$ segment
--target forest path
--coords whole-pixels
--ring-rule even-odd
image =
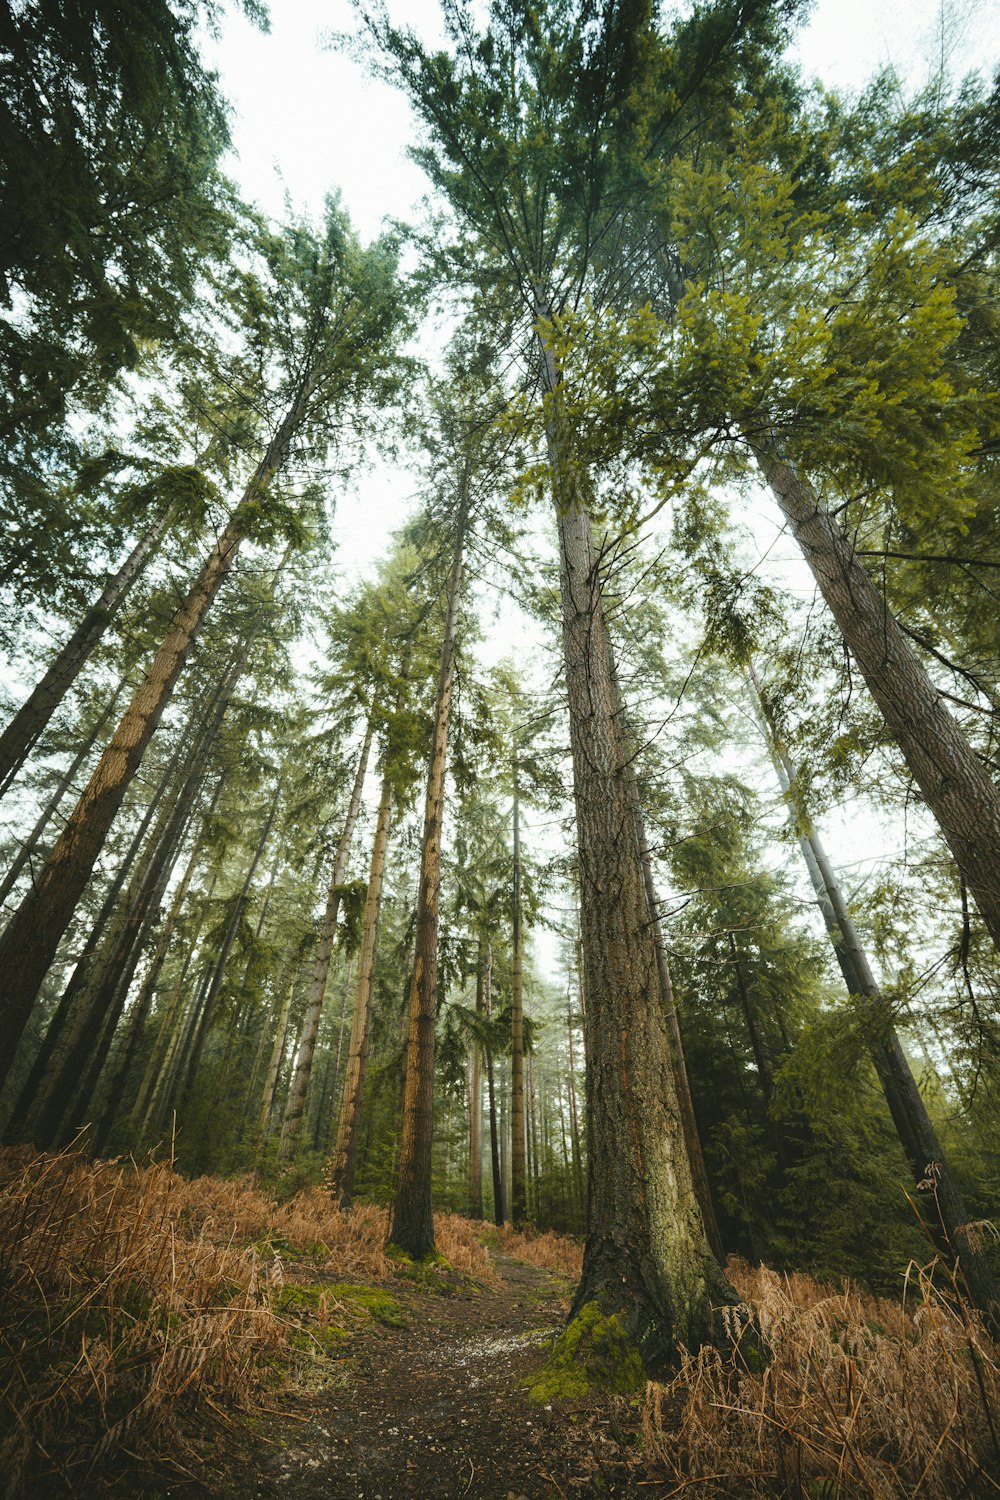
[[[548,1272],[493,1252],[500,1283],[484,1290],[457,1278],[441,1282],[438,1289],[400,1279],[385,1289],[405,1312],[406,1327],[371,1323],[316,1389],[275,1399],[278,1408],[264,1422],[229,1430],[223,1443],[221,1485],[210,1492],[227,1500],[423,1500],[552,1500],[568,1496],[651,1494],[649,1488],[633,1489],[619,1425],[608,1398],[541,1405],[529,1400],[524,1383],[543,1361],[546,1349],[566,1317],[568,1282]]]

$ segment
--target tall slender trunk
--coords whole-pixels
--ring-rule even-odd
[[[278,807],[275,795],[258,838],[238,896],[229,919],[212,973],[211,981],[204,996],[184,1070],[184,1081],[178,1096],[178,1113],[182,1114],[190,1101],[207,1036],[211,1028],[229,957],[239,929],[239,925],[254,879],[272,830]]]
[[[500,1148],[498,1130],[493,1052],[491,1046],[486,1047],[487,1102],[489,1119],[492,1181],[494,1209],[494,1222],[500,1227],[505,1221],[505,1209]],[[492,1015],[492,945],[487,942],[484,978],[484,1012],[488,1023]]]
[[[527,1215],[526,1161],[526,1129],[524,1095],[523,985],[523,962],[521,916],[520,819],[516,761],[515,760],[513,810],[512,976],[511,1097],[511,1220],[515,1229],[522,1228]]]
[[[121,893],[134,868],[164,794],[175,772],[183,746],[179,740],[172,753],[125,853],[115,872],[33,1060],[6,1124],[5,1139],[12,1141],[34,1138],[40,1112],[50,1092],[47,1082],[59,1067],[68,1047],[72,1046],[72,1028],[81,1022],[80,1011],[95,971],[110,951],[113,934],[109,929],[120,903]]]
[[[333,1101],[336,1099],[341,1078],[341,1068],[347,1006],[347,1002],[353,988],[354,962],[353,957],[348,959],[345,968],[344,980],[341,992],[341,1002],[338,1022],[337,1045],[331,1094],[331,1114]]]
[[[201,1001],[209,983],[212,969],[210,961],[203,964],[201,978],[187,990],[187,977],[196,957],[203,960],[204,952],[198,950],[203,937],[204,919],[195,938],[187,948],[168,1008],[169,1013],[177,1018],[172,1027],[162,1065],[158,1071],[140,1127],[140,1139],[145,1140],[159,1131],[168,1109],[174,1102],[175,1084],[181,1072],[190,1044]],[[205,899],[206,909],[213,895],[218,876],[217,870],[212,876]]]
[[[603,609],[601,576],[585,499],[585,478],[576,466],[559,401],[560,376],[553,356],[540,335],[547,403],[547,439],[560,546],[563,643],[577,822],[583,954],[587,988],[588,1224],[583,1271],[571,1314],[596,1301],[604,1313],[619,1312],[648,1369],[655,1370],[673,1360],[678,1339],[692,1348],[712,1334],[712,1305],[734,1298],[710,1249],[692,1180],[677,1097],[630,795],[624,771],[627,757],[618,710],[612,651]]]
[[[228,704],[229,695],[241,668],[242,657],[238,657],[217,687],[187,755],[187,764],[166,806],[160,810],[161,801],[185,747],[185,736],[180,738],[128,852],[110,886],[84,952],[73,973],[35,1059],[10,1124],[12,1133],[30,1121],[37,1144],[48,1146],[55,1139],[61,1111],[69,1101],[67,1096],[86,1068],[86,1052],[113,1001],[115,984],[129,961],[129,939],[135,940],[154,890],[145,879],[154,858],[161,873],[181,838],[193,802],[199,791],[205,767]],[[148,840],[141,878],[132,880],[127,895],[118,899],[154,814],[159,811],[159,831]],[[78,1089],[72,1096],[75,1101],[81,1097]]]
[[[525,1112],[527,1155],[527,1179],[531,1184],[531,1192],[526,1196],[529,1206],[529,1217],[537,1217],[539,1209],[540,1161],[538,1126],[536,1114],[535,1068],[533,1055],[528,1054],[526,1067],[527,1079],[527,1105]]]
[[[53,1084],[53,1100],[61,1098],[64,1112],[51,1138],[56,1147],[65,1144],[75,1118],[89,1115],[91,1126],[90,1150],[96,1154],[101,1150],[107,1129],[97,1123],[97,1087],[108,1058],[114,1034],[124,1010],[134,973],[159,910],[174,863],[193,812],[193,803],[200,786],[200,772],[197,780],[189,779],[139,881],[132,885],[124,900],[124,921],[113,950],[99,980],[85,1004],[87,1018],[78,1035],[74,1056],[70,1055]],[[127,1059],[127,1048],[123,1048],[124,1056],[117,1060],[114,1078]]]
[[[165,509],[147,529],[123,564],[108,580],[99,597],[83,617],[27,699],[0,735],[0,798],[4,794],[105,632],[131,586],[142,570],[166,528],[169,509]]]
[[[279,1164],[286,1165],[292,1160],[299,1143],[334,941],[342,887],[346,877],[351,844],[360,806],[374,730],[374,712],[369,717],[342,832],[336,854],[310,982],[310,987],[284,1115],[278,1154]]]
[[[419,1260],[435,1249],[431,1198],[435,1029],[437,1002],[437,949],[441,846],[448,733],[452,698],[465,537],[470,495],[470,476],[467,462],[462,477],[435,710],[434,737],[427,777],[420,880],[417,903],[413,974],[410,993],[398,1185],[390,1241]]]
[[[752,448],[889,729],[897,743],[977,905],[997,948],[1000,944],[1000,792],[975,753],[900,628],[885,599],[854,554],[850,539],[813,489],[782,456],[773,438],[751,439]]]
[[[329,1169],[330,1190],[342,1209],[349,1208],[352,1197],[368,1040],[370,1011],[393,787],[390,773],[387,769],[383,775],[380,801],[376,823],[363,923],[362,945],[359,956],[354,1011],[347,1063],[341,1095],[336,1139]]]
[[[971,1298],[995,1323],[1000,1315],[1000,1293],[989,1266],[966,1230],[969,1219],[960,1191],[898,1037],[887,1002],[876,979],[832,865],[819,838],[807,820],[794,764],[782,745],[755,670],[750,666],[751,684],[759,721],[782,791],[800,827],[799,844],[834,952],[849,994],[867,1000],[864,1016],[865,1040],[898,1135],[917,1182],[932,1175],[936,1184],[936,1196],[948,1250],[956,1257]]]
[[[474,1036],[470,1045],[468,1098],[469,1120],[469,1217],[475,1220],[483,1220],[482,1163],[482,1100],[483,1084],[482,1051],[478,1036]],[[478,1020],[485,1016],[484,989],[484,944],[480,937],[477,952],[476,977],[476,1015]]]
[[[585,1200],[585,1196],[575,1072],[572,1007],[569,989],[567,991],[568,1080],[572,1159],[577,1204],[582,1210]]]
[[[273,1046],[263,1089],[255,1137],[254,1162],[257,1163],[266,1140],[270,1119],[273,1112],[278,1078],[286,1044],[292,1004],[298,975],[293,963],[290,971],[275,1029]]]
[[[304,383],[246,488],[240,502],[207,559],[196,582],[174,616],[163,641],[52,852],[39,881],[25,897],[0,939],[0,1082],[5,1077],[39,989],[82,894],[128,788],[135,775],[210,606],[233,565],[248,518],[280,466],[305,408],[309,385]]]
[[[153,1094],[155,1084],[168,1057],[175,1034],[175,1026],[182,1003],[184,982],[194,951],[198,934],[193,934],[178,977],[157,1030],[146,1066],[131,1108],[125,1134],[130,1142],[142,1138],[145,1125],[145,1113]],[[196,837],[186,869],[174,898],[164,932],[161,937],[162,957],[158,954],[160,966],[165,959],[171,935],[179,917],[201,855],[200,840]],[[223,775],[218,781],[208,810],[203,815],[202,828],[215,811],[225,780]],[[159,973],[151,973],[146,982],[154,987]]]
[[[93,1150],[96,1155],[103,1154],[121,1108],[126,1082],[132,1073],[152,1005],[163,964],[201,852],[196,839],[187,859],[185,869],[171,901],[169,910],[161,928],[155,949],[130,1016],[128,1037],[122,1049],[122,1054],[109,1082],[105,1109],[95,1128]],[[125,1134],[126,1145],[133,1145],[132,1129]],[[220,783],[209,812],[213,811],[220,787]],[[128,1115],[131,1122],[134,1118],[135,1102]]]
[[[81,997],[72,1036],[64,1042],[60,1061],[53,1056],[44,1090],[46,1098],[39,1120],[39,1145],[57,1145],[63,1140],[67,1122],[86,1108],[107,1052],[94,1044],[108,1017],[113,1017],[112,1030],[120,1018],[135,971],[157,913],[204,780],[205,766],[218,723],[211,723],[203,730],[187,765],[160,812],[159,821],[151,833],[141,866],[118,904],[105,944]]]
[[[509,1125],[509,1094],[504,1076],[504,1069],[501,1062],[499,1083],[500,1103],[500,1120],[499,1127],[500,1143],[501,1195],[504,1220],[510,1220],[510,1148]]]
[[[123,678],[66,770],[60,777],[51,795],[45,804],[35,824],[0,884],[0,907],[6,901],[24,869],[30,865],[48,825],[54,818],[60,803],[72,784],[83,763],[91,753],[116,708],[126,684]]]

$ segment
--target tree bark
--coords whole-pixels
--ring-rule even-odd
[[[630,758],[625,769],[633,806],[635,830],[645,889],[660,988],[671,1044],[671,1060],[678,1103],[680,1109],[692,1178],[710,1247],[721,1265],[725,1257],[692,1098],[678,1013],[673,990],[659,913],[659,906],[636,774]]]
[[[393,787],[388,769],[383,776],[380,801],[376,823],[363,923],[362,943],[358,963],[357,983],[348,1058],[341,1094],[337,1133],[329,1170],[330,1191],[335,1200],[344,1211],[351,1206],[368,1041],[370,1011]]]
[[[224,978],[226,965],[239,929],[239,924],[259,865],[271,833],[278,808],[277,796],[271,803],[267,817],[259,835],[237,899],[234,904],[212,972],[211,981],[202,1001],[184,1071],[184,1082],[178,1095],[178,1114],[182,1114],[190,1101],[204,1046],[213,1021],[217,1002]]]
[[[486,1066],[494,1211],[494,1221],[499,1227],[505,1222],[505,1209],[500,1144],[498,1136],[497,1113],[495,1093],[494,1062],[492,1047],[486,1049]],[[487,1021],[492,1017],[492,946],[488,942],[484,978],[484,1008]]]
[[[81,896],[129,786],[136,773],[209,608],[235,560],[247,518],[279,468],[304,411],[308,388],[305,383],[268,447],[231,518],[210,553],[196,582],[174,616],[160,647],[53,850],[37,885],[27,894],[0,939],[0,1083],[5,1077],[38,991]]]
[[[512,923],[511,1120],[511,1223],[518,1230],[524,1225],[527,1216],[526,1127],[524,1092],[523,992],[523,962],[521,918],[520,826],[516,763],[513,805],[513,878]]]
[[[293,998],[298,975],[292,964],[275,1030],[274,1041],[265,1081],[257,1123],[254,1153],[254,1162],[256,1166],[266,1140],[270,1119],[273,1112],[278,1078],[287,1040],[287,1035]]]
[[[81,671],[164,532],[169,512],[166,508],[141,537],[124,563],[108,580],[99,597],[87,612],[31,693],[0,736],[0,798],[4,795],[35,744]]]
[[[569,989],[567,992],[568,1081],[572,1159],[576,1202],[582,1212],[585,1201],[584,1176],[581,1149],[574,1054],[572,1006]]]
[[[478,1036],[474,1036],[470,1046],[468,1099],[469,1117],[469,1217],[474,1220],[483,1220],[482,1159],[482,1051]],[[484,945],[481,937],[478,944],[476,971],[476,1015],[478,1021],[485,1016],[484,993]]]
[[[0,884],[0,907],[4,903],[16,884],[22,872],[32,859],[47,827],[54,817],[59,805],[84,762],[93,750],[102,732],[114,712],[125,686],[125,679],[122,679],[91,731],[81,745],[66,771],[62,775],[18,854]]]
[[[569,713],[578,842],[583,956],[587,987],[588,1223],[583,1272],[570,1316],[595,1301],[604,1314],[618,1313],[649,1371],[665,1368],[675,1356],[677,1340],[694,1348],[712,1334],[712,1302],[734,1300],[708,1243],[692,1180],[673,1076],[668,1035],[625,769],[626,753],[618,709],[612,652],[603,609],[601,581],[581,475],[575,465],[559,404],[560,376],[553,356],[540,336],[546,394],[548,454],[559,531],[564,661]]]
[[[798,841],[834,952],[849,994],[868,1001],[864,1014],[865,1040],[898,1135],[917,1183],[932,1178],[947,1251],[955,1257],[972,1301],[995,1325],[1000,1315],[1000,1292],[988,1264],[967,1233],[969,1219],[960,1191],[902,1047],[887,1004],[847,906],[837,875],[816,832],[810,826],[798,787],[796,768],[782,745],[756,672],[750,665],[751,686],[761,728],[782,790],[800,829]]]
[[[849,648],[936,821],[996,945],[1000,949],[1000,792],[978,758],[901,630],[886,601],[856,557],[849,538],[812,488],[782,456],[772,438],[750,439],[751,448],[786,517]]]
[[[29,1069],[5,1127],[5,1139],[12,1141],[33,1139],[49,1090],[47,1082],[60,1064],[58,1060],[72,1044],[66,1037],[81,1022],[80,1009],[93,977],[94,971],[111,950],[110,925],[120,904],[119,897],[133,870],[163,796],[176,769],[183,747],[180,740],[174,749],[124,855],[115,872]]]
[[[434,1251],[434,1236],[431,1194],[435,1029],[437,1002],[437,948],[441,845],[447,746],[455,663],[466,526],[469,506],[470,477],[467,463],[462,478],[435,711],[434,736],[427,780],[420,880],[417,903],[413,973],[410,994],[398,1186],[389,1241],[419,1261]]]
[[[374,715],[369,716],[344,824],[336,854],[310,982],[310,987],[284,1115],[278,1154],[279,1165],[286,1166],[294,1156],[299,1143],[334,942],[342,887],[346,877],[351,844],[359,810],[374,730]]]

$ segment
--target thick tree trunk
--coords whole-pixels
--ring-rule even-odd
[[[635,822],[635,830],[647,901],[661,994],[671,1042],[671,1060],[678,1103],[680,1109],[692,1178],[710,1247],[721,1265],[725,1258],[692,1099],[682,1037],[660,920],[658,899],[636,775],[630,757],[626,769]]]
[[[415,932],[414,964],[410,995],[398,1185],[390,1241],[418,1260],[435,1250],[431,1194],[435,1033],[437,1002],[437,948],[441,850],[447,746],[455,663],[466,524],[468,515],[470,478],[467,466],[463,473],[436,701],[433,744],[428,772]]]
[[[753,439],[752,448],[870,690],[913,775],[974,898],[995,945],[1000,946],[1000,793],[968,742],[900,628],[885,599],[854,554],[850,539],[813,489],[782,456],[773,440]]]
[[[140,573],[165,530],[168,514],[166,509],[151,525],[119,569],[109,579],[94,605],[89,609],[25,702],[0,736],[0,797],[3,796],[103,635],[131,586]]]
[[[612,653],[603,610],[600,573],[583,492],[559,410],[559,375],[553,358],[543,344],[549,456],[560,542],[564,664],[569,710],[578,842],[583,957],[587,989],[589,1213],[583,1272],[572,1313],[595,1301],[604,1313],[618,1313],[649,1370],[665,1367],[674,1357],[678,1339],[693,1348],[712,1334],[712,1303],[733,1298],[710,1248],[692,1181],[673,1076],[668,1035],[625,768],[627,758],[618,709]]]
[[[233,515],[212,550],[198,578],[169,625],[166,636],[54,848],[39,881],[25,897],[0,939],[0,1083],[5,1077],[39,989],[82,894],[128,788],[137,771],[208,610],[235,560],[246,520],[280,466],[303,413],[308,390],[304,387],[272,440]]]
[[[342,1209],[348,1209],[352,1199],[368,1040],[371,1001],[393,788],[390,772],[386,771],[383,776],[381,795],[376,823],[363,923],[362,943],[358,963],[357,984],[348,1059],[341,1096],[336,1139],[329,1170],[330,1192]]]
[[[511,1221],[515,1229],[522,1228],[527,1216],[526,1157],[526,1127],[524,1097],[523,988],[523,963],[520,888],[521,884],[519,799],[517,793],[515,768],[515,789],[513,803],[513,860],[511,1078]]]
[[[947,1250],[956,1258],[972,1301],[995,1323],[1000,1315],[1000,1292],[987,1262],[966,1231],[969,1220],[962,1196],[892,1022],[889,1007],[874,974],[833,867],[818,836],[811,827],[797,785],[796,768],[782,746],[757,675],[751,665],[752,690],[762,730],[784,795],[798,826],[810,829],[799,833],[799,843],[823,919],[849,994],[868,1001],[864,1017],[866,1043],[903,1149],[917,1182],[933,1178]]]
[[[278,1154],[279,1165],[287,1165],[294,1156],[299,1143],[334,941],[342,887],[346,877],[351,844],[359,810],[374,730],[374,716],[370,714],[360,754],[346,816],[336,854],[310,982],[310,987],[283,1122]]]

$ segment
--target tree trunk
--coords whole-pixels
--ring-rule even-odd
[[[34,1139],[40,1112],[50,1091],[46,1081],[60,1065],[59,1059],[72,1044],[66,1034],[81,1022],[80,1009],[91,984],[95,970],[111,951],[110,925],[120,904],[119,897],[130,876],[183,749],[180,740],[172,753],[125,853],[116,870],[33,1060],[5,1127],[5,1139],[12,1141]]]
[[[469,1114],[469,1217],[474,1220],[483,1220],[482,1161],[482,1051],[478,1037],[474,1036],[470,1047],[468,1100]],[[476,972],[476,1015],[478,1020],[485,1016],[484,993],[484,947],[481,937],[478,944]]]
[[[682,1037],[660,920],[658,896],[656,892],[637,779],[630,758],[626,771],[633,807],[636,835],[648,907],[650,928],[653,940],[660,989],[671,1042],[671,1060],[678,1103],[680,1109],[691,1174],[709,1243],[713,1253],[721,1264],[725,1257],[692,1099]]]
[[[211,981],[204,996],[194,1032],[192,1044],[184,1069],[184,1082],[178,1097],[178,1114],[182,1114],[190,1100],[206,1039],[211,1028],[227,962],[239,929],[239,925],[260,861],[263,856],[276,816],[278,805],[276,795],[271,804],[227,926],[212,973]]]
[[[835,954],[849,994],[867,999],[864,1021],[865,1040],[898,1135],[917,1183],[932,1177],[947,1250],[955,1257],[972,1301],[995,1323],[1000,1313],[1000,1295],[991,1269],[967,1232],[968,1217],[957,1182],[941,1145],[891,1019],[890,1009],[877,982],[832,865],[817,834],[812,830],[798,789],[796,768],[781,744],[756,672],[750,665],[751,683],[761,728],[784,795],[799,826],[811,831],[799,833],[799,844]]]
[[[750,440],[751,446],[871,692],[912,773],[975,900],[996,947],[1000,948],[1000,793],[903,634],[885,599],[855,556],[848,536],[807,482],[782,457],[773,439]]]
[[[505,1207],[501,1158],[498,1134],[493,1055],[492,1048],[487,1048],[486,1057],[487,1088],[490,1134],[492,1179],[494,1206],[494,1222],[501,1227],[505,1220]],[[487,1021],[492,1016],[492,945],[487,943],[486,964],[484,978],[484,1005]]]
[[[342,887],[346,877],[351,844],[359,810],[374,730],[374,715],[370,714],[344,823],[336,854],[310,982],[310,987],[283,1122],[278,1154],[279,1165],[286,1166],[294,1156],[299,1143],[334,941]]]
[[[341,1094],[337,1134],[329,1171],[331,1194],[343,1210],[351,1206],[368,1041],[371,1000],[393,788],[389,770],[384,772],[373,846],[363,923],[362,945],[359,957],[354,1010],[347,1065]]]
[[[109,1055],[115,1031],[124,1010],[133,977],[161,903],[193,810],[193,802],[200,787],[201,767],[196,777],[189,776],[164,830],[151,851],[150,858],[138,882],[133,883],[123,901],[124,919],[114,949],[85,1003],[86,1021],[77,1034],[75,1055],[70,1055],[52,1085],[54,1098],[62,1101],[62,1116],[51,1137],[56,1149],[67,1142],[67,1129],[73,1130],[74,1117],[89,1116],[91,1129],[90,1151],[97,1154],[102,1148],[109,1119],[99,1129],[95,1127],[97,1086]],[[115,1075],[120,1084],[122,1063],[127,1062],[127,1047]],[[117,1088],[112,1084],[111,1094],[117,1099]]]
[[[549,461],[559,530],[564,660],[569,712],[578,841],[583,958],[587,989],[588,1225],[583,1271],[571,1316],[596,1301],[603,1314],[618,1313],[650,1371],[666,1367],[675,1356],[678,1339],[693,1348],[712,1334],[712,1304],[733,1299],[709,1246],[692,1181],[675,1087],[644,881],[636,841],[610,643],[603,610],[601,578],[581,483],[559,409],[559,376],[553,356],[543,343]]]
[[[60,803],[73,782],[81,766],[93,750],[101,734],[116,708],[126,682],[123,678],[85,740],[81,745],[67,770],[63,773],[34,826],[0,884],[0,907],[6,901],[22,872],[32,859],[46,829],[55,815]]]
[[[524,1094],[523,994],[523,964],[520,890],[521,886],[519,801],[517,787],[517,771],[515,762],[515,786],[513,802],[513,856],[511,1082],[511,1222],[515,1229],[523,1228],[527,1215],[526,1160],[526,1128]]]
[[[0,798],[5,793],[53,715],[86,663],[165,530],[169,511],[165,509],[141,537],[124,563],[109,579],[94,605],[89,609],[29,696],[0,736]]]
[[[293,963],[289,976],[275,1030],[274,1042],[266,1076],[257,1123],[253,1163],[257,1163],[266,1140],[270,1118],[273,1112],[281,1061],[285,1048],[292,1004],[297,978],[297,974]]]
[[[568,1079],[572,1159],[576,1202],[581,1211],[585,1202],[585,1195],[575,1072],[572,1008],[569,989],[567,992]]]
[[[441,846],[448,734],[455,662],[466,525],[469,507],[470,477],[467,464],[462,477],[435,711],[434,736],[427,781],[420,879],[417,904],[413,974],[410,993],[398,1184],[390,1241],[419,1261],[435,1249],[431,1198],[435,1032],[437,1001],[437,949]]]
[[[201,854],[196,838],[189,854],[183,874],[173,896],[167,916],[163,923],[149,967],[145,975],[130,1018],[129,1036],[122,1058],[109,1087],[107,1107],[95,1133],[93,1147],[95,1154],[100,1155],[105,1149],[119,1110],[126,1081],[131,1074],[172,936]],[[134,1144],[134,1125],[139,1096],[138,1093],[129,1113],[129,1126],[125,1134],[125,1144],[130,1147]],[[214,811],[222,784],[220,779],[207,816]],[[150,1057],[151,1063],[156,1049],[154,1045]]]
[[[173,618],[162,643],[53,850],[38,882],[27,894],[0,939],[0,1083],[6,1075],[41,984],[69,924],[129,786],[138,769],[207,612],[233,564],[242,539],[244,524],[281,464],[303,412],[308,391],[304,386],[278,429],[231,518],[210,553],[200,575]]]

